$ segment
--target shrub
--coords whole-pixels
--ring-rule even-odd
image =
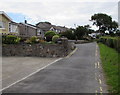
[[[33,36],[30,38],[30,42],[33,43],[39,43],[39,39],[35,36]]]
[[[101,42],[109,46],[110,47],[115,48],[119,53],[120,51],[120,38],[118,37],[102,37],[98,40]]]
[[[7,44],[16,44],[20,42],[20,38],[14,35],[6,35],[2,36],[2,43]]]
[[[40,43],[45,43],[45,41],[43,40],[39,40]]]
[[[52,41],[52,37],[57,34],[53,31],[49,31],[45,33],[46,41]]]
[[[6,42],[6,38],[7,36],[6,35],[2,35],[2,43],[5,43]]]
[[[52,40],[54,43],[58,43],[57,42],[59,38],[59,36],[58,35],[54,35],[52,38]]]
[[[113,48],[114,47],[113,44],[113,39],[109,39],[109,37],[106,41],[106,42],[108,46]]]
[[[33,43],[29,40],[31,39],[27,39],[25,42],[25,43],[29,44]]]

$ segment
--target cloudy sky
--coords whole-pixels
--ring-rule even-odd
[[[0,3],[0,10],[5,12],[14,20],[12,21],[19,22],[23,22],[25,18],[26,20],[27,18],[28,23],[35,24],[42,21],[46,21],[50,22],[55,25],[58,25],[70,27],[74,27],[78,25],[84,25],[88,24],[92,25],[92,22],[89,21],[91,16],[96,13],[105,13],[109,15],[114,19],[112,20],[118,21],[118,2],[119,0],[82,0],[22,0],[1,0]],[[92,28],[96,29],[95,27]]]

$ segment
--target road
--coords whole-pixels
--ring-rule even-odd
[[[89,43],[85,44],[81,44],[77,45],[77,50],[72,56],[64,58],[40,71],[24,80],[4,90],[3,93],[107,93],[107,85],[105,84],[105,80],[103,74],[103,73],[100,62],[99,55],[99,49],[96,43]]]

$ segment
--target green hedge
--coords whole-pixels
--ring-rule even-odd
[[[115,48],[119,53],[120,51],[120,37],[101,37],[99,40],[99,42],[103,42],[102,43],[107,45],[108,46],[112,48]]]

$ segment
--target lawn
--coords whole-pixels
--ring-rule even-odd
[[[108,87],[110,93],[118,93],[115,95],[120,95],[120,91],[119,93],[120,90],[119,87],[120,89],[120,83],[119,85],[120,76],[119,78],[120,74],[120,52],[119,54],[116,50],[109,47],[103,44],[99,43],[98,46],[99,44],[101,58],[102,64],[103,69],[104,69],[106,80]]]

